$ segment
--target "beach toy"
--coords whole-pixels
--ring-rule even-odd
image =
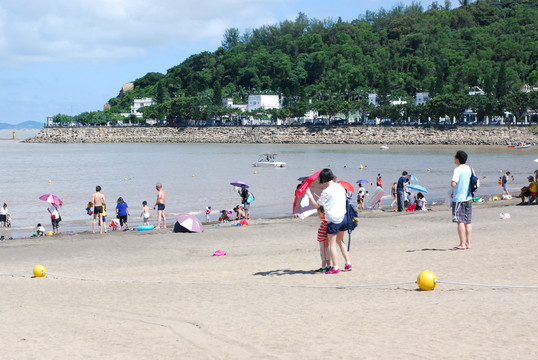
[[[362,164],[359,166],[359,170],[360,168],[361,170],[365,168],[364,167]]]
[[[192,174],[192,177],[195,177],[195,174]]]
[[[124,181],[128,180],[126,179],[128,178],[124,178]]]
[[[504,171],[500,170],[499,169],[499,173],[502,173]]]
[[[254,174],[257,174],[257,171],[254,171]]]
[[[509,220],[511,217],[512,216],[508,213],[500,213],[500,219],[507,220]]]
[[[311,171],[314,171],[314,169],[311,169]]]
[[[51,231],[49,231],[48,234],[48,236],[53,236],[53,232]]]
[[[424,271],[423,271],[418,275],[416,283],[421,290],[428,291],[434,290],[436,283],[437,278],[435,274],[432,272],[428,270]]]
[[[154,229],[154,225],[141,225],[137,227],[137,230],[140,231],[152,230]]]
[[[223,256],[227,255],[224,251],[218,250],[211,256]]]
[[[432,170],[428,169],[425,171],[429,172]]]
[[[49,180],[49,182],[48,180],[49,184],[53,181]]]
[[[42,265],[38,265],[34,267],[33,272],[34,276],[37,277],[45,277],[47,272],[46,268]]]
[[[86,210],[87,214],[91,216],[93,214],[92,209],[93,204],[92,202],[88,202],[87,207],[86,205]]]
[[[498,201],[500,199],[496,196],[495,196],[491,199],[494,201]]]

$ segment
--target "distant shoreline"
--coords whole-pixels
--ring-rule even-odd
[[[161,127],[104,127],[72,127],[44,128],[36,136],[23,140],[27,143],[225,143],[266,144],[353,144],[376,145],[384,144],[391,145],[506,145],[516,142],[525,142],[533,145],[538,143],[538,130],[531,130],[526,127],[460,127],[443,129],[412,127],[356,126],[329,126],[325,127],[309,126],[248,126],[226,127],[187,127],[183,128]]]

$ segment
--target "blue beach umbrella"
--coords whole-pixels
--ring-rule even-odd
[[[410,179],[416,182],[418,182],[418,179],[413,175],[411,175]]]
[[[236,180],[236,181],[229,182],[231,183],[229,184],[237,187],[242,187],[240,186],[245,185],[246,188],[249,188],[249,185],[245,182]]]
[[[361,184],[367,184],[370,182],[367,180],[361,179],[357,181],[356,182],[356,183]]]
[[[411,185],[407,185],[407,189],[415,190],[421,192],[427,193],[428,192],[426,188],[420,185],[416,184],[409,184]]]

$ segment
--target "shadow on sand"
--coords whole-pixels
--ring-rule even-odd
[[[276,270],[272,270],[264,272],[259,272],[252,274],[255,276],[271,276],[296,275],[300,274],[302,275],[307,274],[311,274],[311,275],[316,274],[318,273],[314,270],[300,270],[282,269],[278,269]]]

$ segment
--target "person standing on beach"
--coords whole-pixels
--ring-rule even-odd
[[[7,222],[7,218],[9,211],[5,202],[2,207],[0,209],[0,227],[6,227]]]
[[[398,212],[402,212],[404,209],[405,193],[405,189],[404,191],[405,186],[409,184],[409,179],[410,175],[406,172],[408,171],[403,171],[402,174],[397,183],[397,188],[396,186],[397,194],[397,198]]]
[[[124,201],[122,197],[119,197],[117,201],[116,212],[118,220],[119,218],[120,225],[120,229],[123,230],[123,226],[125,223],[126,231],[128,228],[127,219],[130,214],[127,203]]]
[[[162,190],[162,186],[161,182],[156,184],[156,189],[158,192],[157,200],[153,208],[154,210],[157,206],[158,214],[158,223],[156,229],[160,229],[161,220],[162,218],[163,224],[162,228],[167,228],[166,224],[165,209],[165,193],[163,189]]]
[[[382,178],[380,173],[378,173],[376,183],[377,187],[381,187],[382,189],[383,183]]]
[[[508,170],[502,178],[501,183],[503,190],[502,195],[501,193],[501,198],[505,195],[510,195],[508,189],[507,190],[507,185],[509,178],[510,173]]]
[[[50,213],[51,217],[51,222],[54,234],[58,234],[59,232],[60,214],[58,205],[52,202],[50,208],[48,208],[48,212]]]
[[[95,226],[98,217],[99,219],[99,230],[101,235],[103,232],[103,227],[105,227],[105,233],[106,231],[106,226],[103,222],[103,216],[104,206],[106,206],[106,202],[105,197],[101,192],[101,187],[96,185],[96,192],[92,196],[92,202],[94,205],[92,232],[95,233]]]
[[[469,188],[472,171],[470,167],[466,163],[468,156],[463,150],[458,150],[454,158],[454,161],[457,166],[454,170],[451,182],[451,187],[453,188],[452,197],[452,221],[457,224],[457,228],[460,244],[452,249],[456,250],[471,249],[471,243],[472,227],[471,223],[472,211],[472,196]]]
[[[392,209],[393,205],[397,202],[397,182],[394,182],[391,188],[391,196],[393,197],[393,201],[390,206]]]
[[[329,244],[331,262],[333,267],[324,274],[336,274],[340,273],[338,262],[337,245],[338,245],[346,261],[345,270],[349,271],[353,270],[350,261],[349,254],[343,241],[344,234],[347,230],[346,211],[346,191],[342,186],[334,181],[335,177],[330,169],[326,168],[320,172],[319,181],[323,189],[316,203],[309,187],[306,192],[312,205],[318,210],[323,205],[327,222],[327,236]]]
[[[242,203],[244,210],[246,219],[250,219],[250,204],[248,201],[250,194],[249,190],[246,187],[246,185],[241,185],[241,190],[240,188],[239,193],[242,199],[241,203]]]

